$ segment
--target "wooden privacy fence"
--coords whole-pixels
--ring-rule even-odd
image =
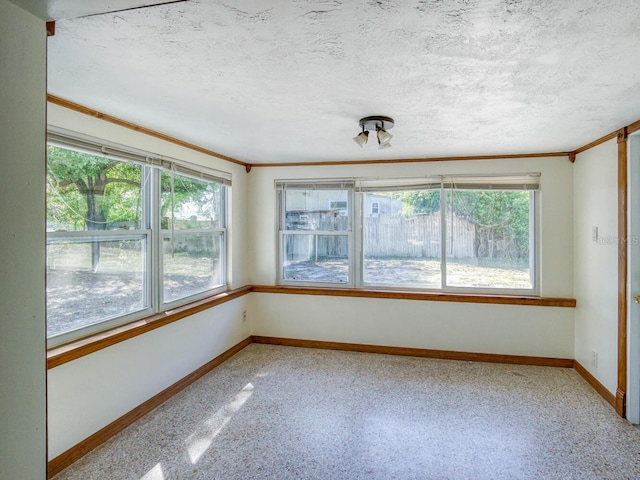
[[[319,258],[348,258],[348,241],[346,235],[334,236],[312,235],[289,235],[285,237],[285,250],[288,259],[296,262],[303,261],[316,260]]]
[[[365,217],[363,238],[366,257],[392,257],[439,258],[441,254],[441,223],[439,214],[420,214],[409,217],[394,215],[382,215],[375,217]],[[348,246],[346,230],[348,219],[344,217],[325,215],[319,212],[305,212],[302,222],[314,225],[314,229],[310,229],[309,235],[287,235],[285,239],[285,250],[289,259],[293,261],[306,261],[321,257],[348,258]],[[447,217],[447,250],[448,258],[475,258],[476,229],[474,224],[455,215]],[[318,235],[313,234],[315,229],[324,229],[332,231],[344,231],[345,235],[334,236]],[[292,216],[287,219],[292,225],[299,219]],[[295,223],[300,230],[300,224]]]
[[[371,217],[365,218],[363,235],[365,253],[366,257],[396,257],[439,258],[441,254],[441,223],[439,214],[420,214],[407,217],[382,215],[378,217]],[[470,222],[455,215],[447,217],[447,258],[474,258],[474,244],[476,240],[475,225]]]
[[[337,210],[326,210],[321,211],[288,211],[286,217],[286,225],[288,230],[299,231],[308,231],[309,235],[285,235],[285,250],[287,258],[292,261],[301,261],[316,260],[321,257],[348,258],[348,234],[349,220],[348,216],[341,216]],[[315,231],[343,232],[345,235],[316,235]]]

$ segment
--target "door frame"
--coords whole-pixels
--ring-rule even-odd
[[[620,416],[625,417],[626,411],[627,371],[627,337],[628,307],[628,234],[628,147],[627,143],[628,133],[627,126],[617,131],[618,157],[618,289],[618,373],[615,403],[615,410]]]

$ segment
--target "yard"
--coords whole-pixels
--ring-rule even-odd
[[[139,250],[124,248],[117,242],[102,242],[99,266],[94,272],[90,265],[90,244],[71,244],[49,245],[48,250],[48,260],[46,293],[47,297],[47,335],[51,336],[70,331],[113,317],[124,315],[144,309],[148,305],[143,267],[143,253]],[[218,268],[211,268],[213,260],[211,256],[177,253],[173,256],[165,255],[163,288],[166,302],[192,295],[217,285],[220,277]]]
[[[531,288],[530,275],[528,266],[518,262],[469,259],[467,261],[458,259],[447,261],[447,285],[455,287],[522,289]],[[366,260],[364,266],[364,281],[371,284],[388,285],[414,285],[426,288],[441,288],[441,265],[439,260],[416,258],[377,258]],[[313,261],[290,263],[285,268],[285,279],[325,283],[348,283],[348,263],[346,259],[336,258],[326,258]]]

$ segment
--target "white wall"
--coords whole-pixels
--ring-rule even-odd
[[[160,328],[50,370],[48,383],[49,427],[49,459],[54,458],[92,434],[195,370],[250,335],[249,322],[242,323],[242,311],[248,307],[248,295],[234,300]]]
[[[614,139],[578,155],[574,167],[574,287],[577,306],[575,313],[575,359],[593,374],[610,392],[615,393],[617,388],[617,298],[618,284],[617,269],[618,263],[617,228],[617,143]],[[592,350],[598,351],[598,367],[591,365]],[[594,241],[592,237],[593,226],[598,226],[600,240]]]
[[[338,297],[253,293],[254,334],[290,338],[378,345],[435,349],[452,351],[535,356],[558,358],[573,358],[573,309],[566,308],[437,302],[367,298]]]
[[[0,321],[0,479],[43,479],[46,475],[45,367],[44,234],[44,184],[45,160],[44,137],[45,113],[45,72],[46,40],[45,23],[5,0],[0,0],[0,106],[0,163],[2,167],[0,178],[0,210],[3,227],[0,231],[0,303],[2,307]]]
[[[249,308],[249,294],[234,300],[50,370],[48,375],[49,437],[49,459],[54,458],[76,444],[198,368],[251,334],[250,321],[242,322],[242,311]],[[246,251],[247,225],[247,176],[244,167],[210,157],[119,126],[54,105],[49,105],[48,121],[51,125],[191,162],[232,173],[231,223],[229,228],[231,287],[236,288],[248,283]]]
[[[275,294],[254,294],[253,318],[254,334],[259,335],[414,347],[476,352],[572,358],[574,349],[574,310],[570,308],[526,307],[359,298],[316,297]],[[535,172],[542,172],[541,211],[541,295],[549,297],[573,297],[573,231],[572,166],[566,157],[546,158],[353,166],[253,168],[249,180],[250,202],[251,276],[250,283],[273,285],[276,280],[276,197],[273,183],[275,179],[354,177],[399,177],[465,173],[489,174]]]

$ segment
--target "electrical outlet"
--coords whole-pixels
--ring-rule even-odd
[[[596,242],[599,240],[599,235],[598,228],[597,226],[593,226],[592,229],[592,239],[595,243]]]
[[[242,321],[245,322],[246,322],[247,318],[247,311],[245,310],[243,310],[242,315]]]
[[[592,366],[596,368],[598,367],[598,352],[594,350],[592,350],[591,363]]]

